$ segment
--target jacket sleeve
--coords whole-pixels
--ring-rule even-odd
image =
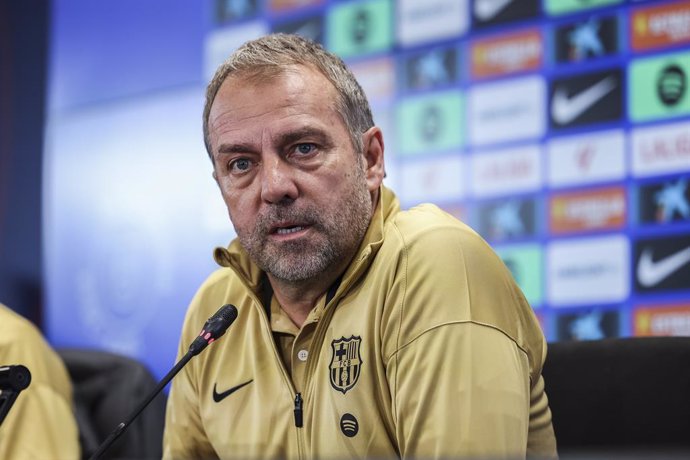
[[[540,446],[530,446],[531,393],[534,386],[540,380],[545,342],[535,316],[504,264],[482,239],[466,226],[444,224],[415,233],[400,231],[403,248],[395,268],[396,275],[389,298],[391,313],[384,323],[383,335],[387,378],[393,402],[393,413],[398,447],[403,458],[524,458],[530,449],[539,452]],[[544,426],[551,428],[549,414]]]
[[[501,332],[488,326],[469,322],[443,325],[428,331],[400,349],[391,359],[389,367],[390,385],[394,390],[396,429],[400,452],[403,458],[523,458],[526,452],[529,417],[529,369],[526,354]]]

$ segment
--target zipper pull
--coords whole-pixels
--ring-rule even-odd
[[[303,427],[303,419],[302,415],[303,415],[302,409],[303,401],[300,393],[296,393],[294,404],[294,418],[296,427]]]

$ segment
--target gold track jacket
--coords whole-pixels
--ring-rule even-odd
[[[181,358],[207,318],[225,303],[236,304],[240,314],[225,336],[191,361],[174,380],[169,398],[164,439],[164,459],[246,458],[493,458],[556,457],[556,445],[541,371],[547,347],[534,313],[502,261],[474,231],[431,204],[401,212],[394,193],[382,186],[379,203],[363,243],[332,296],[323,296],[294,341],[291,373],[287,372],[273,339],[271,322],[260,299],[262,275],[235,239],[227,249],[216,249],[215,260],[222,266],[206,280],[191,303],[184,322],[179,351]]]

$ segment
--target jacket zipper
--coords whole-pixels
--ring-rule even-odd
[[[303,401],[301,395],[301,393],[297,392],[294,402],[294,415],[295,427],[299,428],[303,427],[303,407],[302,409]]]
[[[280,357],[275,343],[273,337],[270,326],[270,322],[263,308],[261,308],[262,303],[249,287],[245,285],[251,298],[259,307],[258,309],[263,318],[265,324],[268,328],[268,333],[274,353],[274,358],[277,362],[284,379],[291,392],[296,395],[294,403],[295,407],[294,410],[295,424],[297,428],[303,427],[303,402],[301,394],[297,392],[290,378]],[[303,431],[297,430],[297,435],[298,459],[305,458],[304,450]],[[238,275],[241,280],[243,278]]]

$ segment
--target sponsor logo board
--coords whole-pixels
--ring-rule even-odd
[[[644,7],[634,10],[630,16],[630,29],[631,47],[638,51],[647,50],[677,44],[690,43],[690,4],[686,1]]]
[[[541,150],[538,144],[476,153],[470,156],[471,188],[473,194],[477,197],[486,197],[502,195],[519,192],[526,192],[538,190],[541,186],[542,178],[540,155]]]
[[[607,230],[623,228],[626,222],[626,193],[624,187],[620,186],[610,187],[554,194],[549,199],[549,227],[552,234],[561,234],[594,230]]]
[[[400,183],[405,185],[399,189],[399,195],[402,202],[407,205],[428,201],[451,201],[463,198],[465,194],[464,165],[463,158],[456,154],[451,156],[400,161],[399,166]]]
[[[267,0],[268,9],[272,12],[276,13],[287,12],[295,9],[323,4],[325,0]]]
[[[588,184],[611,180],[622,180],[626,174],[626,144],[623,130],[611,130],[594,133],[550,139],[547,144],[548,182],[550,186],[555,187]]]
[[[534,236],[537,232],[536,223],[537,209],[536,198],[511,198],[492,201],[479,204],[477,211],[477,230],[484,238],[495,241]]]
[[[417,0],[398,0],[397,5],[398,35],[397,33],[398,42],[404,46],[408,46],[462,35],[469,29],[469,20],[467,6],[468,0],[426,0],[422,2]]]
[[[397,107],[396,112],[400,153],[404,155],[421,155],[436,151],[445,150],[461,147],[464,143],[463,122],[463,97],[461,92],[457,90],[451,90],[420,96],[416,96],[402,99]]]
[[[605,236],[574,239],[556,240],[547,244],[547,298],[550,305],[557,307],[592,304],[617,303],[626,299],[630,291],[629,274],[629,242],[624,235],[615,234]]]
[[[297,20],[287,21],[275,24],[273,28],[273,33],[282,33],[299,35],[303,37],[319,43],[323,43],[323,17],[319,15],[306,18],[302,18]]]
[[[638,222],[645,224],[667,224],[679,222],[690,222],[690,188],[689,183],[690,179],[686,176],[657,183],[641,185],[638,188],[636,193],[638,208]]]
[[[613,310],[587,309],[586,310],[577,312],[558,314],[556,322],[557,324],[557,340],[564,341],[599,340],[604,338],[617,337],[620,335],[620,315],[619,311]]]
[[[514,79],[476,85],[470,90],[468,97],[468,132],[471,144],[475,146],[483,146],[502,142],[540,138],[544,133],[546,124],[544,111],[545,99],[545,83],[541,76],[528,76]]]
[[[472,78],[478,79],[540,69],[543,62],[543,46],[541,33],[537,28],[476,40],[471,45],[471,62],[470,71]]]
[[[584,1],[580,0],[544,0],[544,9],[547,14],[552,15],[559,15],[572,13],[578,11],[592,9],[615,4],[622,3],[624,0],[588,0]]]
[[[446,48],[434,48],[421,53],[412,54],[404,58],[401,62],[401,73],[403,77],[402,85],[404,89],[411,90],[416,90],[431,89],[451,84],[458,81],[460,72],[458,67],[459,57],[459,50],[455,47],[450,47]]]
[[[628,89],[629,109],[629,116],[632,121],[638,122],[682,116],[690,114],[690,91],[688,87],[690,80],[690,52],[681,52],[634,60],[630,65],[629,72],[630,84]]]
[[[550,124],[553,129],[573,127],[620,120],[623,114],[623,108],[622,73],[621,69],[612,69],[605,71],[556,79],[550,83]]]
[[[479,28],[526,20],[538,17],[540,13],[541,6],[539,0],[473,0],[472,5],[472,12],[473,28]]]
[[[619,49],[618,36],[618,21],[616,16],[600,17],[590,17],[585,20],[560,26],[555,29],[554,36],[554,43],[555,61],[561,63],[580,62],[605,57],[617,53]]]
[[[634,276],[634,284],[636,292],[645,293],[667,291],[690,290],[690,235],[681,235],[679,236],[664,236],[651,239],[643,239],[635,241],[634,250],[635,271]]]
[[[648,176],[664,174],[672,174],[690,170],[690,122],[685,122],[634,129],[631,134],[632,152],[632,171],[635,176]]]
[[[690,336],[690,304],[684,303],[676,304],[654,305],[644,305],[636,307],[633,311],[633,336]]]
[[[252,22],[234,25],[231,27],[215,30],[210,33],[204,43],[204,68],[206,79],[210,80],[213,76],[217,68],[238,48],[246,41],[258,38],[265,35],[269,32],[267,25],[264,21],[252,21]]]
[[[371,0],[366,2],[346,3],[336,3],[328,12],[326,25],[327,45],[328,49],[343,58],[347,58],[371,53],[387,51],[391,48],[393,41],[392,4],[391,0]]]
[[[258,6],[258,0],[239,0],[231,1],[215,0],[215,18],[217,22],[221,22],[232,21],[251,17],[257,15],[259,11]]]
[[[543,299],[543,271],[542,250],[539,244],[523,244],[497,247],[496,252],[511,272],[515,280],[520,287],[525,297],[533,308],[540,306]]]

